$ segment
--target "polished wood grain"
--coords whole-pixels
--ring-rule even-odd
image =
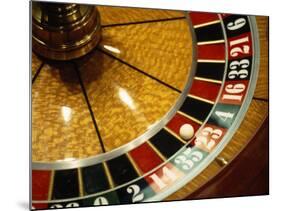
[[[96,50],[84,57],[76,61],[90,104],[90,108],[93,112],[105,151],[111,151],[131,141],[144,133],[154,126],[174,105],[178,99],[180,92],[184,86],[189,75],[192,58],[192,42],[187,22],[181,19],[169,21],[162,21],[166,19],[184,17],[183,13],[174,11],[134,9],[105,7],[100,7],[102,24],[106,25],[122,23],[140,22],[161,19],[161,22],[109,27],[105,28],[102,33],[103,40],[102,47],[111,46],[121,50],[120,56],[106,48],[101,48],[106,52],[121,59],[127,58],[128,65],[102,52]],[[81,85],[71,63],[63,66],[45,60],[46,64],[41,71],[32,88],[32,107],[33,111],[32,124],[33,135],[32,139],[33,161],[52,161],[68,159],[79,159],[97,155],[104,152],[101,145],[82,91]],[[42,61],[32,53],[32,76],[38,69]],[[144,69],[144,73],[139,72],[129,65],[136,65],[136,68]],[[169,86],[175,86],[179,91],[172,90]],[[158,79],[168,84],[168,86],[158,81]],[[70,118],[66,123],[64,118]],[[152,74],[150,78],[147,74]]]
[[[96,51],[86,57],[78,62],[78,67],[80,71],[83,83],[86,89],[87,94],[98,125],[99,129],[106,151],[110,151],[130,142],[147,131],[162,118],[174,105],[179,97],[179,93],[169,88],[126,65],[100,51]]]
[[[129,23],[142,22],[169,19],[173,18],[184,17],[185,16],[184,12],[178,11],[167,10],[155,9],[147,9],[135,8],[117,7],[103,6],[99,6],[97,7],[101,15],[101,23],[103,26],[108,25],[128,24]]]
[[[178,20],[141,24],[104,28],[103,31],[103,38],[100,44],[102,48],[112,54],[116,57],[136,67],[174,87],[180,90],[182,90],[190,73],[193,52],[191,32],[190,31],[186,19]]]
[[[268,51],[269,53],[268,44],[269,32],[268,17],[262,16],[257,16],[256,19],[257,23],[259,27],[258,30],[260,42],[260,64],[259,75],[259,79],[257,82],[256,89],[254,95],[254,97],[262,99],[267,99],[268,101],[269,95],[269,83],[268,85],[269,79],[269,71],[268,66],[269,68],[268,59]]]
[[[48,64],[44,65],[32,87],[32,161],[41,162],[54,161],[58,160],[84,158],[94,154],[102,153],[99,143],[91,118],[90,113],[85,102],[83,94],[75,72],[71,65],[55,65]]]

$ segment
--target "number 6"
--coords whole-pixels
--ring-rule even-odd
[[[228,23],[227,25],[227,29],[232,31],[235,30],[242,28],[246,23],[246,22],[245,18],[241,18],[237,19],[233,22]]]

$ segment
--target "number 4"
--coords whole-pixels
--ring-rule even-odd
[[[231,120],[233,118],[234,114],[234,113],[219,111],[215,111],[215,113],[219,118],[225,122],[226,120],[230,118]]]

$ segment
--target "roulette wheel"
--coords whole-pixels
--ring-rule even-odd
[[[268,118],[268,18],[242,15],[146,9],[47,3],[47,14],[33,2],[32,27],[32,65],[31,69],[32,85],[32,209],[79,207],[199,198],[205,186],[219,179],[256,139],[256,133]],[[260,151],[255,151],[257,160],[260,156],[266,166],[266,156]],[[62,20],[53,17],[62,13],[68,13],[68,19]],[[73,28],[61,27],[65,22],[72,24]],[[266,132],[261,143],[269,142]],[[244,171],[251,177],[251,167]]]

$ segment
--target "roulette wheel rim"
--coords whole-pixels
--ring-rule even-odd
[[[253,42],[252,46],[254,54],[252,62],[250,82],[246,92],[246,97],[241,104],[241,108],[235,118],[235,120],[228,129],[227,135],[225,135],[212,153],[208,155],[209,160],[205,157],[203,162],[198,166],[197,170],[194,170],[176,183],[174,183],[172,187],[168,189],[164,192],[158,193],[153,197],[149,198],[143,201],[151,201],[162,200],[169,195],[188,182],[202,171],[205,167],[209,165],[228,143],[236,130],[239,126],[245,114],[253,96],[258,73],[259,61],[258,57],[259,53],[257,26],[254,18],[246,16],[249,18],[250,30]],[[108,153],[102,156],[106,156],[100,160],[95,157],[91,158],[80,159],[79,161],[68,161],[63,164],[60,162],[56,164],[52,163],[50,164],[34,163],[32,164],[34,169],[50,169],[50,166],[54,170],[75,168],[92,165],[102,161],[112,159],[131,150],[136,147],[142,144],[146,139],[151,138],[146,135],[142,141],[138,142],[139,139],[133,141],[127,144],[113,152],[107,152],[112,154],[108,158]],[[213,112],[222,92],[222,89],[225,79],[228,57],[227,42],[225,42],[225,51],[226,61],[223,81],[214,105],[198,130],[200,132]],[[119,189],[129,184],[134,184],[134,179],[124,184],[115,187],[101,193],[89,194],[85,197],[71,198],[64,200],[51,200],[52,203],[71,201],[76,199],[87,198],[96,196]],[[191,87],[190,81],[193,79],[194,73],[195,63],[193,59],[192,66],[192,74],[188,77],[188,81],[185,85],[184,90],[181,95],[182,100],[186,95],[185,91],[188,92]],[[136,181],[144,177],[157,169],[159,169],[175,157],[179,153],[177,152],[172,156],[150,171],[135,179]],[[175,106],[169,114],[169,118],[163,118],[162,124],[165,125],[172,117],[175,112]],[[222,30],[224,31],[224,39],[227,40],[225,29],[223,27],[223,20],[221,19]],[[195,36],[194,29],[191,27],[192,35],[193,39]],[[41,203],[47,201],[38,201],[34,200],[35,203]],[[188,141],[182,148],[186,147],[189,143]],[[156,129],[156,134],[161,128],[161,127]],[[181,104],[182,102],[177,101],[177,104]],[[193,46],[196,45],[194,41]],[[196,53],[196,50],[192,51]],[[179,107],[182,105],[176,105]],[[128,149],[127,146],[131,146]],[[194,58],[195,53],[193,53]]]

